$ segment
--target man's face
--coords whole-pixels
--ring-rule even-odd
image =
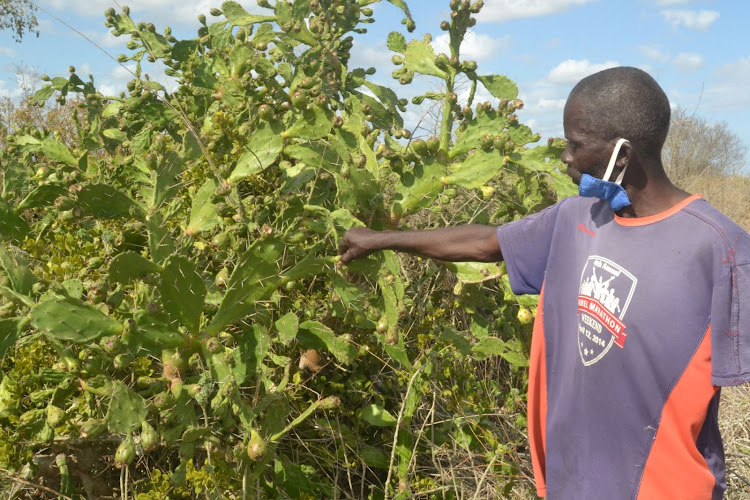
[[[585,122],[584,110],[580,98],[571,97],[566,104],[564,112],[564,133],[568,143],[561,156],[561,161],[567,165],[567,173],[577,186],[580,182],[582,175],[587,174],[597,178],[602,178],[604,174],[614,146],[583,126]]]

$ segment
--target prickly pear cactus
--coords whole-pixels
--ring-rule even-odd
[[[73,106],[74,140],[64,140],[54,131],[23,126],[6,137],[0,155],[3,188],[0,194],[0,355],[5,355],[0,384],[0,469],[33,475],[34,454],[50,447],[61,453],[69,442],[115,462],[144,498],[191,496],[241,491],[269,497],[359,496],[366,489],[384,497],[410,483],[427,491],[438,487],[412,454],[440,444],[426,441],[426,434],[462,443],[469,451],[501,449],[490,422],[457,420],[427,434],[417,429],[427,421],[421,403],[438,394],[443,410],[493,414],[497,400],[511,402],[522,387],[529,329],[517,322],[518,307],[534,308],[509,292],[501,265],[425,263],[384,252],[343,268],[337,267],[336,247],[345,230],[360,224],[386,230],[468,222],[500,224],[548,205],[570,188],[559,172],[560,141],[534,146],[540,137],[518,121],[518,89],[506,76],[481,74],[475,62],[461,59],[461,45],[482,3],[450,1],[451,17],[440,26],[450,34],[450,55],[435,53],[428,37],[409,41],[398,31],[387,36],[398,83],[408,85],[416,75],[433,79],[441,90],[413,97],[412,108],[433,100],[441,111],[432,136],[404,128],[408,101],[371,78],[375,68],[356,68],[350,58],[354,37],[373,21],[373,0],[296,0],[259,3],[261,15],[228,0],[201,18],[197,38],[177,40],[170,30],[134,19],[127,7],[107,10],[105,23],[115,36],[127,38],[128,51],[117,59],[136,68],[125,94],[107,97],[71,66],[69,75],[51,78],[33,97],[41,106],[51,98]],[[494,360],[506,375],[484,396],[468,395],[482,384],[476,364]],[[65,484],[68,497],[84,492],[83,473],[67,460]],[[151,70],[155,61],[179,86],[172,93]],[[388,0],[402,13],[408,32],[415,26],[405,1]],[[109,468],[103,475],[112,495],[122,484]],[[497,99],[491,103],[473,102],[479,85]],[[486,461],[507,463],[513,446]],[[461,84],[471,89],[467,100],[459,101],[456,92]],[[314,368],[302,355],[316,353]],[[345,470],[348,481],[332,480]]]

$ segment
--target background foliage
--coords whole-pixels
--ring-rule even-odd
[[[336,243],[346,229],[361,223],[376,228],[470,222],[498,224],[546,206],[571,187],[558,172],[559,143],[533,147],[539,137],[517,120],[517,87],[504,76],[479,74],[476,62],[459,60],[460,45],[482,3],[451,2],[451,17],[441,27],[450,33],[452,57],[434,54],[428,39],[411,41],[396,31],[389,36],[397,81],[407,86],[416,75],[435,79],[444,92],[431,92],[414,100],[434,100],[441,109],[435,137],[414,137],[402,127],[407,101],[369,79],[374,70],[347,67],[353,37],[372,21],[371,1],[264,2],[268,16],[250,15],[233,1],[211,11],[216,23],[202,17],[197,39],[177,40],[169,30],[131,19],[128,9],[106,11],[106,22],[116,36],[129,36],[128,49],[118,60],[137,64],[126,96],[103,96],[71,67],[68,77],[42,77],[47,83],[30,100],[40,105],[54,97],[58,107],[41,114],[28,105],[4,114],[2,217],[3,376],[0,386],[0,467],[9,479],[9,494],[31,484],[69,496],[132,495],[140,499],[215,496],[394,498],[415,495],[452,497],[471,492],[524,489],[524,393],[527,344],[534,300],[511,295],[501,266],[428,262],[384,253],[343,269],[336,266]],[[458,103],[454,88],[458,77],[475,87],[480,81],[499,100],[494,103]],[[164,72],[153,79],[140,70],[145,58]],[[394,0],[408,30],[414,29],[406,4]],[[159,83],[168,77],[180,83],[173,93]]]

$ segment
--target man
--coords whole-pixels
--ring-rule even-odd
[[[474,225],[423,231],[375,231],[356,227],[345,234],[339,248],[344,263],[386,248],[451,261],[506,261],[510,282],[515,294],[539,293],[540,299],[532,340],[528,405],[530,443],[538,495],[554,499],[719,499],[726,488],[723,448],[717,425],[720,386],[750,381],[750,317],[742,308],[750,286],[750,236],[696,195],[692,196],[670,183],[661,164],[661,150],[668,131],[670,112],[668,99],[657,83],[640,69],[621,67],[601,71],[582,80],[572,90],[564,111],[564,130],[568,144],[561,157],[582,196],[565,199],[546,210],[498,228]]]

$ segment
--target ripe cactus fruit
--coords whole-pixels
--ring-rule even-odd
[[[116,355],[122,352],[124,345],[120,337],[114,336],[107,336],[100,340],[100,345],[105,352],[111,355]]]
[[[122,442],[118,447],[115,454],[115,463],[118,468],[122,467],[124,465],[128,465],[132,462],[135,457],[135,445],[133,440],[132,435],[129,434]]]
[[[335,396],[329,396],[321,401],[320,408],[329,410],[337,408],[341,405],[341,401],[339,397]]]
[[[250,438],[248,442],[247,449],[247,453],[250,459],[257,461],[262,458],[266,451],[267,444],[260,435],[255,429],[250,429]]]
[[[216,337],[207,336],[204,340],[205,347],[209,352],[213,354],[217,354],[224,351],[224,347],[220,340]]]
[[[47,408],[47,422],[50,427],[57,427],[63,424],[66,418],[66,414],[64,410],[58,407],[50,404]]]

